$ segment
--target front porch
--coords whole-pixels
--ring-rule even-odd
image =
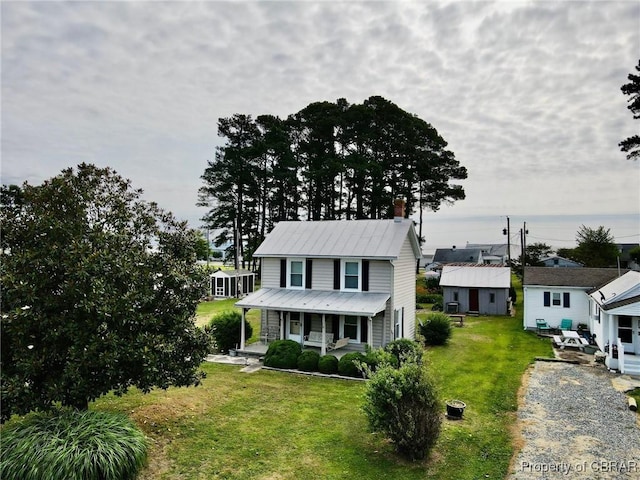
[[[261,342],[250,343],[245,345],[244,349],[237,349],[235,354],[239,357],[257,358],[264,357],[268,349],[269,344]],[[329,351],[328,353],[335,356],[339,359],[344,355],[349,352],[349,350],[341,349]],[[304,346],[302,350],[312,350],[317,352],[322,356],[321,348],[317,347]]]

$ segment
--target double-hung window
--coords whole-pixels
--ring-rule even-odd
[[[361,262],[357,260],[343,260],[342,265],[342,269],[343,273],[342,278],[342,284],[341,286],[343,290],[361,291]]]
[[[342,320],[342,332],[341,338],[349,337],[349,343],[361,343],[361,326],[360,317],[354,316],[345,315]]]
[[[304,260],[295,260],[291,259],[293,260],[289,260],[289,266],[288,287],[293,288],[304,288]]]
[[[546,307],[557,307],[570,308],[570,292],[553,292],[545,291],[543,294],[543,305]]]

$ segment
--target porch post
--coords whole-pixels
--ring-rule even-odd
[[[245,327],[246,309],[242,307],[242,315],[241,330],[240,345],[240,349],[242,352],[245,348],[245,330],[244,325]]]
[[[284,333],[283,335],[284,329],[284,313],[283,311],[279,311],[279,335],[278,339],[281,340],[284,338]]]
[[[304,341],[305,321],[305,313],[301,313],[301,326],[300,339],[300,343],[301,347],[304,347]]]
[[[367,343],[372,349],[373,347],[373,321],[372,317],[368,317],[367,339]]]
[[[326,345],[324,339],[325,339],[326,329],[326,322],[325,324],[326,317],[324,313],[322,315],[322,335],[321,354],[322,356],[326,355]]]

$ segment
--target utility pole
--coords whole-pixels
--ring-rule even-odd
[[[524,272],[526,264],[526,236],[529,232],[526,228],[526,222],[524,222],[523,229],[520,230],[521,242],[521,257],[522,269],[522,273],[523,283],[524,281]]]
[[[507,235],[508,248],[508,252],[507,250],[508,256],[508,262],[510,269],[511,267],[511,263],[510,242],[510,220],[508,216],[507,217],[507,228],[503,230],[503,235]]]

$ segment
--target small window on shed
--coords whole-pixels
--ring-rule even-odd
[[[491,303],[495,303],[495,293],[490,293],[489,296],[489,302]]]

